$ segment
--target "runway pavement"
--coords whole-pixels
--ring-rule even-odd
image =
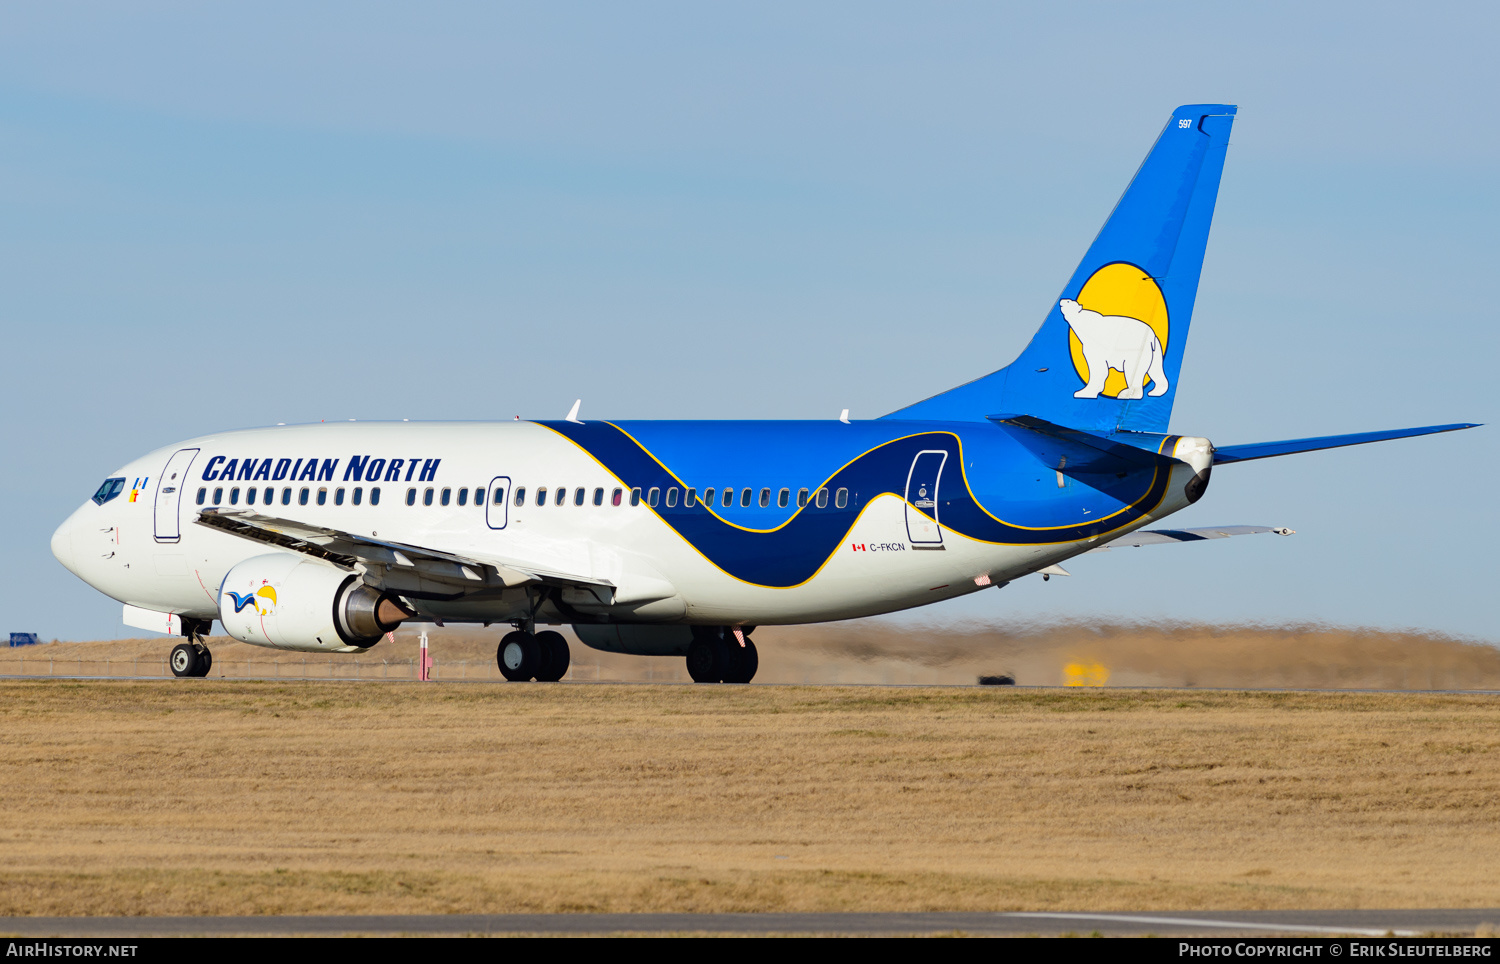
[[[692,914],[688,913],[177,917],[0,917],[0,934],[23,937],[114,938],[183,936],[426,936],[544,934],[561,936],[610,934],[891,935],[1057,936],[1061,935],[1230,937],[1313,936],[1403,937],[1429,935],[1473,936],[1478,928],[1500,929],[1500,909],[1361,910],[1309,911],[1211,911],[1116,913],[1010,912]]]

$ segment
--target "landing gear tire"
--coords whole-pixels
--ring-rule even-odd
[[[752,640],[746,639],[744,647],[740,647],[735,639],[731,638],[725,640],[730,659],[723,682],[745,684],[752,680],[758,669],[758,653]]]
[[[716,640],[697,639],[690,645],[686,659],[686,665],[689,675],[695,682],[704,683],[718,682],[720,678],[719,673],[720,665],[719,648]]]
[[[528,681],[536,676],[542,660],[541,649],[535,636],[518,630],[505,635],[500,642],[497,652],[497,664],[502,675],[509,681]]]
[[[570,651],[567,641],[560,633],[553,631],[544,631],[535,635],[541,657],[539,666],[535,673],[536,680],[540,682],[555,682],[561,680],[568,670],[570,663]]]
[[[758,654],[752,641],[746,639],[743,647],[731,636],[698,639],[690,646],[687,656],[687,667],[690,677],[696,682],[749,683],[758,669]]]
[[[211,656],[206,648],[200,648],[190,643],[182,643],[174,647],[169,658],[169,664],[175,677],[183,678],[200,678],[206,676],[211,664]]]

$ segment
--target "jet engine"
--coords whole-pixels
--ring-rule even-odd
[[[219,591],[219,617],[229,635],[243,642],[282,649],[309,652],[358,652],[373,645],[412,614],[390,594],[366,586],[359,576],[312,559],[288,553],[273,553],[244,560],[228,571]]]

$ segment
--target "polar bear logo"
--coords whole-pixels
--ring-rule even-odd
[[[1146,377],[1153,381],[1149,396],[1162,396],[1170,387],[1163,372],[1163,348],[1160,340],[1148,324],[1133,317],[1103,314],[1083,307],[1072,299],[1062,299],[1060,303],[1061,314],[1081,343],[1083,357],[1088,369],[1088,384],[1073,394],[1075,398],[1098,398],[1111,368],[1120,371],[1126,379],[1127,387],[1119,392],[1117,397],[1123,400],[1143,398]]]

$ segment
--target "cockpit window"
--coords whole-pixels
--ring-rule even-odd
[[[109,478],[104,481],[92,498],[96,504],[102,505],[120,495],[124,488],[125,478]]]

